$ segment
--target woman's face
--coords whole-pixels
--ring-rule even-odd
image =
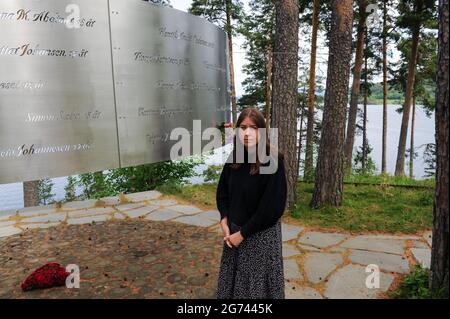
[[[259,139],[258,128],[251,118],[248,117],[243,120],[239,126],[238,130],[239,132],[238,134],[241,142],[243,143],[246,148],[255,146],[258,143]]]

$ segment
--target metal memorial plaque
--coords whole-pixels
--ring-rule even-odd
[[[137,0],[110,0],[111,27],[116,101],[118,120],[119,143],[121,163],[123,167],[170,159],[170,149],[178,140],[169,140],[172,129],[179,127],[186,128],[190,135],[192,149],[193,138],[200,138],[193,130],[193,119],[201,120],[201,131],[209,127],[215,127],[230,120],[229,103],[226,35],[221,29],[205,20],[174,9],[153,5]],[[210,141],[202,141],[202,147]]]
[[[183,128],[192,148],[193,140],[207,128],[230,122],[229,89],[226,34],[219,28],[203,19],[169,8],[154,5],[138,0],[0,0],[0,183],[26,181],[145,164],[170,159],[170,149],[181,138],[169,139],[174,128]],[[197,132],[193,126],[193,120],[201,120],[201,126]],[[211,141],[201,141],[201,148]]]
[[[24,181],[102,170],[119,166],[116,117],[114,105],[108,8],[108,0],[38,0],[1,0],[0,5],[0,183]]]

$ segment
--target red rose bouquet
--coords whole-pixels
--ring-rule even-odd
[[[64,269],[60,264],[56,263],[48,263],[43,266],[37,269],[30,274],[21,285],[22,290],[25,291],[42,288],[48,288],[57,286],[61,286],[65,285],[66,278],[71,274]]]

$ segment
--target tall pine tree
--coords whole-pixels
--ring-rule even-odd
[[[332,0],[332,12],[331,27],[329,37],[329,54],[327,74],[327,79],[320,146],[316,169],[315,184],[313,195],[310,205],[313,207],[317,207],[327,204],[339,206],[342,202],[344,167],[344,156],[345,123],[348,98],[348,88],[352,42],[353,6],[352,7],[353,0]]]
[[[275,7],[272,0],[251,0],[248,4],[250,8],[250,12],[244,19],[239,31],[246,38],[243,47],[246,51],[246,60],[248,61],[243,68],[243,73],[247,76],[243,82],[244,92],[238,103],[240,107],[245,107],[250,106],[262,108],[265,102],[267,104],[271,94],[272,86],[271,80],[272,68],[272,55],[274,43],[275,17]]]
[[[417,60],[418,49],[419,45],[421,29],[430,24],[430,22],[435,21],[435,0],[401,0],[398,7],[400,15],[397,21],[397,26],[410,33],[412,42],[410,56],[408,60],[408,69],[405,93],[405,97],[403,107],[403,114],[397,152],[397,156],[395,172],[396,177],[404,175],[405,154],[406,148],[406,141],[413,93]]]

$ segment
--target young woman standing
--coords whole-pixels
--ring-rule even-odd
[[[285,209],[287,188],[283,155],[274,149],[270,152],[272,147],[266,137],[266,155],[275,153],[275,158],[271,158],[277,167],[276,172],[269,174],[261,174],[260,166],[268,166],[270,161],[263,163],[259,162],[257,147],[262,138],[259,128],[266,128],[265,118],[261,112],[254,108],[246,108],[241,113],[236,124],[239,133],[234,138],[232,155],[233,160],[227,160],[222,171],[219,181],[216,194],[217,207],[221,216],[220,224],[224,235],[224,242],[219,274],[217,292],[217,297],[221,299],[228,298],[262,298],[281,299],[285,297],[284,275],[282,253],[281,217]],[[244,145],[244,161],[240,164],[236,159],[236,148],[240,142]],[[257,159],[249,161],[249,157]]]

